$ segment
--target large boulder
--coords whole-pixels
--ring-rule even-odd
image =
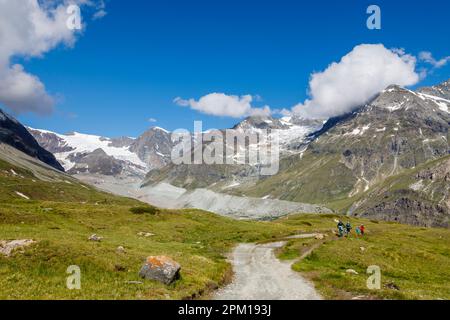
[[[176,262],[170,258],[165,256],[151,256],[147,258],[145,263],[140,270],[139,275],[142,278],[150,280],[155,280],[163,283],[167,285],[171,283],[179,278],[181,266]]]

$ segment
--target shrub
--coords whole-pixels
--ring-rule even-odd
[[[150,206],[141,206],[137,207],[134,207],[130,208],[130,211],[134,214],[145,214],[145,213],[153,215],[157,214],[159,211],[156,207]]]

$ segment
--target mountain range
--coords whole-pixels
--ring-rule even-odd
[[[300,139],[296,153],[286,154],[281,159],[280,172],[274,176],[262,177],[250,168],[227,166],[195,165],[176,166],[172,164],[159,169],[150,171],[143,185],[154,185],[164,181],[183,188],[207,188],[236,195],[310,203],[322,204],[340,213],[370,217],[421,225],[448,226],[450,213],[449,153],[450,101],[450,80],[439,85],[413,91],[393,85],[382,91],[368,103],[349,114],[328,120],[319,130],[311,132]]]
[[[270,208],[262,218],[287,214],[300,209],[318,212],[338,212],[344,214],[428,226],[448,226],[450,215],[450,150],[449,146],[450,108],[450,80],[441,84],[412,91],[395,85],[389,86],[365,105],[337,118],[312,120],[295,117],[276,118],[268,116],[248,117],[232,129],[245,131],[278,130],[280,134],[280,171],[272,176],[261,176],[257,165],[176,165],[171,162],[171,152],[174,145],[169,131],[158,127],[151,128],[136,138],[127,137],[111,138],[79,133],[60,134],[40,129],[26,128],[4,112],[0,112],[0,141],[56,169],[115,193],[124,194],[167,206],[213,208],[219,213],[254,218],[254,208]],[[230,202],[241,203],[242,207],[230,206]]]

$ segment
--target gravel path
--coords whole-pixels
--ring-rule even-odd
[[[235,274],[232,283],[225,287],[217,291],[213,298],[217,300],[320,300],[321,296],[317,293],[312,284],[291,269],[292,262],[282,262],[275,257],[274,250],[283,246],[285,242],[277,242],[259,245],[251,244],[241,244],[235,248],[232,254],[231,260]]]

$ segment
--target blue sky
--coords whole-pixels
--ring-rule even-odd
[[[50,94],[59,97],[54,113],[48,116],[22,114],[18,118],[27,125],[63,133],[74,131],[110,136],[137,136],[151,126],[156,125],[172,130],[178,128],[192,129],[194,120],[203,120],[206,128],[228,128],[240,120],[235,118],[211,116],[174,104],[173,99],[179,97],[197,99],[214,91],[237,95],[259,95],[263,99],[255,103],[258,107],[267,104],[274,108],[289,108],[306,99],[309,79],[312,72],[325,70],[332,61],[338,61],[357,45],[364,43],[382,43],[387,48],[404,48],[407,53],[417,55],[422,51],[430,51],[436,59],[450,55],[450,35],[448,21],[450,1],[428,0],[425,5],[419,5],[414,1],[368,1],[360,0],[326,1],[320,0],[312,1],[201,0],[127,1],[111,0],[106,2],[107,15],[101,19],[84,21],[86,28],[72,49],[60,46],[39,58],[17,59],[28,72],[39,77]],[[366,26],[366,9],[371,4],[378,4],[382,11],[382,30],[368,30]],[[434,84],[450,78],[450,63],[443,67],[432,71],[418,86]],[[158,119],[156,123],[149,123],[148,118]]]

